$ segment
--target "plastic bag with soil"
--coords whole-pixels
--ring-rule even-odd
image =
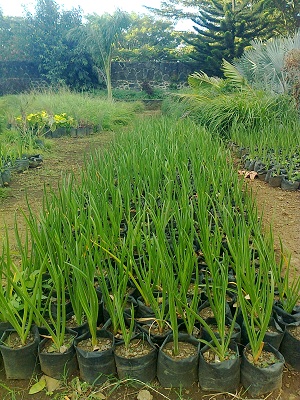
[[[284,363],[285,361],[283,355],[269,344],[265,342],[263,349],[263,351],[269,352],[274,360],[274,363],[268,365],[267,360],[265,363],[255,364],[248,360],[246,354],[249,350],[249,345],[246,346],[242,354],[241,371],[241,383],[251,397],[256,397],[280,388],[282,385],[282,376]]]
[[[95,385],[101,385],[111,376],[116,376],[116,367],[113,353],[114,345],[114,336],[109,332],[104,330],[100,330],[96,332],[99,340],[99,344],[97,348],[93,348],[87,349],[83,347],[83,342],[87,343],[91,336],[92,335],[88,332],[80,337],[75,339],[74,343],[80,372],[80,377],[87,383]]]
[[[198,367],[200,346],[200,342],[192,336],[183,333],[179,333],[179,348],[183,347],[183,352],[187,353],[182,356],[180,351],[179,356],[171,356],[173,336],[171,334],[167,337],[159,350],[157,366],[157,377],[162,387],[189,387],[194,383],[198,381]],[[189,344],[189,354],[184,348],[185,344]],[[166,348],[170,346],[170,350]]]
[[[220,361],[215,352],[207,345],[200,351],[199,366],[199,383],[202,389],[207,391],[226,392],[234,393],[240,384],[240,360],[237,343],[233,340],[230,344],[229,349],[228,360]],[[215,358],[211,360],[210,354],[212,354]]]
[[[283,309],[280,305],[280,303],[276,302],[278,303],[274,304],[273,309],[275,314],[275,318],[280,325],[282,327],[300,321],[300,306],[295,306],[292,312],[290,313],[289,313]]]
[[[19,347],[13,347],[7,344],[9,340],[13,341],[12,336],[16,334],[16,341],[18,336],[17,332],[13,329],[7,329],[3,334],[0,344],[0,348],[2,355],[3,360],[7,379],[30,379],[34,373],[40,372],[40,368],[38,360],[38,348],[40,340],[39,332],[36,326],[31,329],[31,340],[25,346]]]
[[[293,324],[287,325],[284,334],[280,347],[280,351],[284,357],[286,362],[294,368],[295,370],[300,371],[300,321]]]
[[[76,356],[76,352],[74,346],[74,339],[77,335],[77,333],[69,329],[66,329],[66,334],[71,336],[69,341],[68,346],[63,352],[58,352],[57,350],[48,352],[47,348],[52,341],[51,339],[47,338],[43,339],[39,344],[39,348],[38,353],[42,372],[47,375],[55,379],[61,379],[64,377],[68,377],[78,370],[78,365]]]
[[[117,371],[119,379],[124,379],[128,378],[137,380],[145,383],[153,381],[156,376],[157,354],[157,350],[145,333],[139,333],[133,337],[128,348],[126,349],[123,342],[116,343],[114,354]]]

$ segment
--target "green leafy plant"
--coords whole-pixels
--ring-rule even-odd
[[[4,321],[9,322],[16,331],[20,338],[21,342],[25,347],[28,336],[29,335],[34,322],[34,314],[35,310],[41,311],[40,304],[42,276],[44,269],[41,265],[41,269],[31,273],[26,269],[26,265],[23,265],[23,269],[20,270],[18,266],[13,261],[11,257],[8,240],[3,250],[0,262],[0,275],[5,284],[0,286],[0,301],[2,318]]]
[[[265,251],[265,247],[262,245],[263,241],[259,240],[260,235],[254,225],[246,226],[245,222],[243,222],[233,230],[234,236],[228,235],[228,242],[230,253],[234,260],[238,298],[238,304],[241,310],[253,357],[254,363],[258,360],[264,345],[264,338],[267,331],[272,314],[274,298],[274,277],[269,265],[269,260]],[[260,267],[256,268],[254,254],[249,244],[250,238],[258,254]],[[258,238],[257,240],[255,233],[253,239],[250,230],[254,228],[257,233]],[[235,238],[237,237],[241,238],[238,242]]]

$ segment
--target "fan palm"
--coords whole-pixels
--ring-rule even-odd
[[[292,85],[289,79],[289,74],[285,64],[287,54],[294,49],[300,49],[300,29],[295,35],[287,37],[276,37],[266,42],[258,41],[251,41],[251,49],[245,51],[242,57],[234,62],[233,64],[240,74],[245,77],[252,86],[268,90],[277,93],[288,93]]]

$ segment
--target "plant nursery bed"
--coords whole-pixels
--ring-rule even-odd
[[[62,173],[74,172],[75,177],[79,177],[86,156],[95,148],[100,149],[105,147],[112,139],[113,133],[108,133],[79,138],[71,138],[63,137],[55,140],[49,157],[45,156],[42,168],[28,173],[18,174],[8,189],[6,197],[0,201],[0,235],[4,236],[5,229],[7,229],[11,245],[11,253],[13,258],[18,261],[16,241],[14,233],[15,227],[15,215],[18,219],[18,229],[21,240],[26,233],[22,211],[23,209],[26,216],[26,206],[28,202],[34,213],[38,213],[42,206],[44,188],[51,187],[55,189],[60,185]],[[91,399],[95,398],[116,400],[121,399],[153,400],[164,399],[176,400],[205,399],[248,399],[242,388],[236,393],[225,393],[215,394],[202,391],[197,384],[184,389],[172,389],[161,388],[156,380],[150,385],[135,387],[130,380],[118,381],[113,379],[98,387],[93,388],[83,384],[76,374],[60,384],[60,388],[56,390],[43,389],[37,393],[29,395],[29,389],[40,379],[40,375],[29,380],[6,380],[3,367],[1,363],[0,380],[0,398],[7,399],[38,399],[43,400],[51,398],[58,399]],[[292,263],[300,272],[299,235],[299,213],[300,209],[299,192],[291,193],[268,187],[259,182],[251,181],[248,187],[252,189],[260,210],[264,210],[264,227],[267,232],[272,221],[273,230],[276,241],[276,252],[280,251],[279,235],[286,251],[292,251]],[[295,400],[300,398],[299,380],[300,374],[285,366],[283,377],[282,390],[278,390],[265,397],[271,400]],[[147,391],[149,395],[142,397],[141,390]],[[282,223],[286,218],[287,222]]]

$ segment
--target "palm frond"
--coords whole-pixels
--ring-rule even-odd
[[[193,89],[197,89],[201,87],[213,87],[219,89],[223,88],[223,79],[216,77],[210,77],[205,73],[202,71],[198,72],[196,72],[192,74],[188,77],[188,83]]]
[[[290,88],[290,84],[288,80],[287,74],[284,69],[284,65],[286,54],[293,49],[300,49],[300,30],[292,36],[286,37],[276,37],[264,42],[258,40],[251,42],[251,49],[245,51],[242,57],[233,63],[234,67],[246,78],[251,86],[277,93],[284,93],[288,92]]]
[[[247,87],[248,90],[250,87],[247,81],[247,80],[239,71],[235,66],[224,59],[223,60],[222,65],[222,69],[225,77],[227,78],[230,84],[236,87],[241,89]]]

